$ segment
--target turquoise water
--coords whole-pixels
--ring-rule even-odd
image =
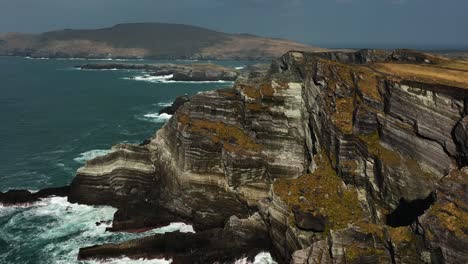
[[[41,60],[0,56],[0,191],[17,188],[35,190],[48,187],[61,186],[70,183],[77,168],[83,165],[84,161],[104,152],[114,144],[122,142],[138,143],[151,136],[168,119],[157,115],[159,110],[180,95],[191,94],[231,85],[230,83],[167,83],[156,80],[148,81],[139,81],[128,77],[142,76],[143,72],[131,71],[94,71],[78,70],[73,66],[91,62],[82,60]],[[78,248],[99,243],[114,242],[139,236],[125,233],[105,233],[105,225],[96,226],[95,222],[111,220],[115,209],[110,207],[94,207],[67,203],[66,198],[54,197],[28,207],[0,207],[0,263],[76,263]],[[190,227],[179,223],[149,232],[162,232],[173,230],[191,231]],[[245,66],[247,62],[222,62],[224,66],[236,67]],[[145,261],[132,261],[132,263],[166,263],[158,260]],[[128,263],[129,259],[119,259],[111,263]],[[134,61],[138,63],[147,63],[156,61]],[[183,61],[170,61],[174,63],[188,63]]]

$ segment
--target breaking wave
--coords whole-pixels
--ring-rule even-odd
[[[277,262],[273,260],[273,259],[270,253],[266,252],[261,252],[255,256],[254,262],[251,262],[246,259],[248,258],[241,259],[236,261],[234,264],[277,264]]]
[[[157,106],[164,107],[172,106],[173,103],[171,102],[160,102],[156,104]]]
[[[104,243],[116,243],[153,234],[177,231],[184,232],[194,232],[193,226],[182,223],[172,223],[168,226],[151,230],[141,233],[108,232],[104,230],[111,225],[111,221],[117,209],[107,206],[92,206],[69,203],[66,197],[53,197],[44,199],[28,207],[21,206],[7,207],[0,206],[0,237],[13,247],[28,250],[22,253],[31,254],[30,250],[35,249],[34,254],[48,259],[54,263],[76,263],[79,248]],[[143,259],[133,260],[126,258],[120,259],[110,259],[108,263],[152,263],[161,264],[171,263],[171,260],[154,259],[150,260]],[[87,261],[86,263],[102,263],[95,261]],[[7,255],[16,253],[7,251]],[[3,262],[0,253],[0,262]]]
[[[141,117],[137,118],[144,121],[147,121],[157,123],[164,123],[172,117],[173,116],[165,113],[160,114],[158,113],[150,113],[143,115],[143,117]]]
[[[110,150],[94,149],[96,150],[85,151],[87,152],[80,153],[78,157],[74,158],[74,162],[75,161],[79,163],[84,163],[89,160],[96,158],[96,157],[105,155],[113,151],[109,149]]]
[[[213,83],[234,83],[231,81],[218,80],[216,81],[181,81],[171,80],[173,77],[172,73],[171,75],[153,76],[149,75],[145,75],[130,77],[126,77],[123,79],[129,80],[142,81],[154,83],[190,83],[194,84]]]

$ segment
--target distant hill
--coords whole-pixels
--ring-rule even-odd
[[[120,58],[148,58],[171,59],[217,59],[221,60],[234,59],[268,59],[277,57],[290,50],[319,51],[324,51],[324,49],[287,40],[261,37],[245,34],[229,34],[198,27],[178,24],[154,23],[133,23],[129,24],[119,24],[109,28],[82,30],[67,29],[47,32],[39,34],[9,33],[0,36],[0,55],[12,55],[38,57],[53,57]]]

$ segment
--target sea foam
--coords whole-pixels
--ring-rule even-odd
[[[80,153],[78,157],[74,158],[74,162],[75,161],[79,163],[84,163],[89,160],[96,158],[96,157],[105,155],[113,151],[109,149],[110,150],[94,149],[96,150],[85,151],[87,152]]]
[[[251,262],[246,259],[248,258],[241,259],[236,261],[234,264],[277,264],[277,262],[273,260],[273,259],[270,253],[266,252],[261,252],[255,256],[254,262]]]
[[[184,223],[172,223],[168,226],[151,230],[141,233],[109,232],[104,230],[111,225],[111,221],[117,209],[109,206],[93,206],[69,203],[66,197],[49,197],[27,207],[6,207],[0,206],[0,216],[7,220],[0,228],[0,236],[12,246],[19,248],[28,248],[40,251],[35,253],[51,261],[48,263],[77,263],[76,259],[79,248],[105,243],[117,243],[154,234],[177,231],[184,232],[194,232],[193,227]],[[134,260],[127,258],[116,258],[103,262],[116,264],[125,263],[137,264],[142,263],[164,264],[171,263],[171,260],[157,259],[140,259]],[[102,263],[102,261],[92,260],[81,263]],[[96,225],[97,221],[101,224]],[[37,247],[38,243],[42,245]]]
[[[171,75],[152,76],[150,75],[143,75],[131,77],[125,77],[124,79],[128,80],[143,81],[153,83],[185,83],[196,84],[217,83],[222,83],[231,84],[234,82],[230,81],[219,80],[213,81],[181,81],[171,80],[173,77],[172,73]]]
[[[142,116],[144,117],[137,118],[144,121],[147,121],[157,123],[164,123],[168,121],[168,120],[173,116],[165,113],[160,114],[158,113],[148,113],[146,114]]]

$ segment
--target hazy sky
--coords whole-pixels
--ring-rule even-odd
[[[196,25],[230,33],[249,33],[267,36],[287,38],[311,44],[332,47],[373,47],[468,48],[468,0],[0,0],[0,32],[20,31],[25,32],[38,32],[64,28],[87,28],[106,27],[117,23],[134,22],[170,22]]]

